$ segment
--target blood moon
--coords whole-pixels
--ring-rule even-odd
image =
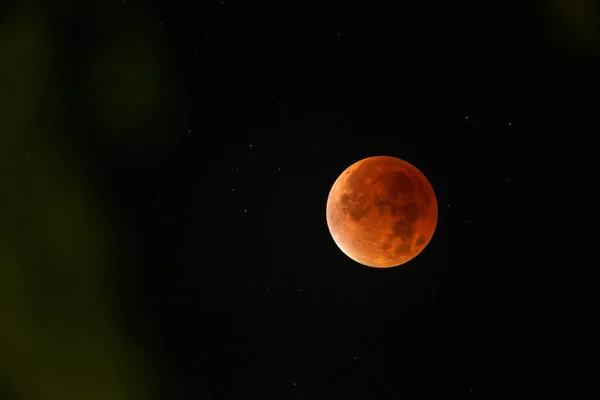
[[[433,188],[425,176],[413,165],[401,159],[385,156],[375,156],[358,161],[349,167],[338,177],[330,191],[327,202],[326,214],[327,224],[334,241],[344,254],[355,261],[366,266],[378,268],[387,268],[404,264],[419,255],[430,241],[437,226],[438,206]]]

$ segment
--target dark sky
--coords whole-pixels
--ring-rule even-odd
[[[585,394],[585,362],[590,325],[589,296],[581,266],[573,262],[577,246],[586,246],[596,223],[596,203],[588,173],[569,174],[568,167],[592,168],[593,116],[597,111],[595,66],[598,43],[571,35],[568,19],[535,2],[356,2],[243,2],[211,0],[193,3],[171,1],[152,5],[126,1],[94,8],[80,5],[47,7],[64,62],[61,86],[90,132],[70,132],[64,140],[84,156],[85,168],[108,190],[99,201],[117,214],[115,243],[130,250],[121,272],[124,321],[158,369],[166,399],[476,399],[511,398],[563,390],[572,398]],[[375,154],[403,158],[418,167],[431,181],[439,202],[439,222],[433,240],[422,254],[404,266],[382,270],[364,267],[347,258],[332,241],[325,219],[326,197],[335,179],[350,164]],[[106,41],[131,24],[144,27],[137,39],[161,44],[161,57],[174,78],[172,87],[162,92],[152,121],[128,127],[144,133],[126,146],[102,139],[102,126],[78,99],[79,68]],[[138,156],[147,148],[153,148],[153,157]],[[133,70],[132,79],[149,71]],[[115,105],[124,100],[115,92]],[[565,206],[575,198],[577,208]]]

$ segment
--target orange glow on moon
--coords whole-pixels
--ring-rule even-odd
[[[383,156],[377,156],[360,160],[349,167],[338,177],[330,191],[327,202],[326,213],[327,224],[334,241],[344,254],[355,261],[366,266],[378,268],[388,268],[403,264],[411,260],[421,253],[431,240],[437,225],[438,213],[437,201],[433,188],[425,176],[413,165],[398,158]]]

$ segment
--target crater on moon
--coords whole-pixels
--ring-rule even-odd
[[[345,213],[351,218],[357,222],[369,212],[372,206],[368,202],[368,198],[363,195],[356,195],[352,194],[344,193],[340,200],[340,206],[341,210]]]

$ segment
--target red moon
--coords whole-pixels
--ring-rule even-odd
[[[335,242],[345,255],[363,265],[376,268],[388,268],[403,264],[411,260],[421,253],[431,240],[437,225],[438,213],[437,200],[432,186],[424,175],[413,165],[401,159],[385,156],[376,156],[363,159],[350,166],[338,177],[330,191],[327,202],[326,217],[329,230]]]

